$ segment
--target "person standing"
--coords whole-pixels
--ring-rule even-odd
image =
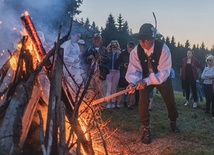
[[[210,55],[206,57],[206,62],[207,66],[204,69],[202,73],[201,77],[203,80],[204,91],[206,100],[206,108],[205,113],[210,113],[210,106],[212,106],[212,110],[211,111],[213,119],[214,117],[214,91],[212,87],[212,83],[214,79],[214,56],[212,55]]]
[[[118,61],[120,65],[120,77],[118,85],[118,91],[122,91],[123,90],[127,88],[125,87],[127,87],[129,83],[127,81],[125,77],[127,70],[129,62],[129,59],[130,53],[134,48],[136,46],[135,42],[131,41],[130,40],[127,44],[126,49],[122,51],[123,52],[119,55],[118,60]],[[119,105],[122,99],[123,96],[123,101],[124,107],[125,107],[130,110],[132,109],[133,101],[134,103],[135,94],[125,94],[123,95],[117,97],[117,102]]]
[[[166,44],[156,40],[156,36],[157,30],[153,25],[149,23],[144,23],[140,28],[139,33],[132,35],[139,40],[139,44],[133,49],[130,55],[130,60],[128,68],[126,75],[126,78],[129,83],[127,87],[130,93],[134,93],[136,88],[139,92],[140,97],[139,100],[139,113],[142,124],[143,131],[142,140],[141,138],[142,143],[147,144],[151,143],[152,140],[151,135],[149,111],[148,107],[149,103],[149,96],[154,87],[155,87],[159,90],[166,105],[168,112],[168,116],[170,120],[170,125],[172,132],[180,132],[180,129],[177,127],[176,122],[178,115],[177,109],[175,103],[174,95],[170,73],[172,62],[170,50]]]
[[[86,50],[86,45],[84,40],[80,39],[79,41],[78,39],[78,43],[80,50],[80,55],[79,56],[80,60],[80,64],[84,72],[83,73],[83,79],[85,80],[87,78],[88,74],[88,70],[89,66],[86,62],[83,56]]]
[[[188,52],[187,50],[187,57],[182,59],[182,61],[180,67],[180,75],[181,79],[183,82],[185,91],[186,101],[185,106],[189,105],[190,93],[190,88],[191,88],[193,96],[194,101],[193,106],[193,108],[196,108],[197,106],[198,99],[197,94],[196,81],[198,78],[198,69],[202,68],[201,67],[201,65],[199,61],[195,58],[194,57],[194,52],[193,50],[189,50]]]
[[[85,54],[84,52],[83,57],[89,66],[89,72],[91,72],[92,67],[95,62],[95,68],[93,71],[93,76],[90,83],[90,89],[91,89],[98,93],[97,98],[105,97],[106,91],[106,76],[109,72],[109,65],[110,59],[108,56],[107,48],[102,45],[103,43],[101,34],[97,33],[95,33],[93,37],[93,45],[87,48]],[[104,74],[101,74],[101,69],[102,70],[106,72],[102,72]]]
[[[106,96],[108,96],[117,92],[118,84],[120,78],[119,63],[118,58],[121,52],[121,49],[118,41],[113,39],[107,47],[108,55],[110,59],[109,67],[110,71],[106,78],[107,85],[106,90]],[[114,99],[109,100],[107,105],[106,107],[107,109],[111,108],[120,109],[120,107],[119,103],[116,103],[116,98],[112,98]]]
[[[71,86],[75,92],[78,91],[79,87],[79,86],[83,81],[83,76],[82,78],[83,71],[80,64],[80,60],[79,57],[80,53],[80,49],[78,44],[78,40],[79,40],[81,35],[78,31],[74,30],[71,34],[70,39],[61,45],[62,48],[64,48],[64,61],[66,68],[63,69],[64,75],[67,80],[71,85]]]

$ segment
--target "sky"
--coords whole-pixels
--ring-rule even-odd
[[[157,19],[157,26],[158,32],[165,37],[167,36],[171,39],[173,35],[177,44],[179,42],[184,45],[187,40],[189,40],[191,47],[198,44],[201,45],[203,41],[208,49],[211,49],[214,44],[214,31],[213,33],[214,25],[214,0],[149,0],[83,0],[83,4],[79,8],[82,12],[76,17],[79,19],[83,18],[84,20],[88,17],[91,24],[94,21],[96,25],[100,28],[105,26],[110,13],[111,13],[116,21],[120,13],[124,20],[128,22],[129,28],[135,33],[139,32],[140,26],[144,23],[150,23],[155,25],[154,18],[152,12],[154,12]]]

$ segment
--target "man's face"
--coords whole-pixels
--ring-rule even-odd
[[[149,50],[153,45],[154,39],[150,39],[152,40],[139,40],[139,43],[143,49]]]
[[[95,47],[99,47],[102,43],[102,39],[100,37],[96,37],[93,39],[93,43]]]
[[[134,46],[133,48],[128,46],[127,47],[128,54],[129,53],[133,50]]]

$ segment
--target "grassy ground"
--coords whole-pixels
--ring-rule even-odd
[[[205,101],[200,103],[196,109],[192,108],[192,104],[189,106],[184,106],[185,99],[180,92],[175,92],[175,97],[179,115],[177,122],[181,130],[181,133],[175,134],[170,131],[169,121],[167,115],[167,111],[164,103],[160,95],[154,93],[153,108],[152,112],[150,112],[150,116],[152,135],[153,140],[151,144],[147,145],[141,143],[140,139],[142,134],[141,129],[141,123],[138,116],[138,108],[134,108],[134,110],[128,110],[122,107],[120,110],[112,109],[102,111],[104,120],[111,118],[111,120],[108,126],[111,131],[115,131],[112,137],[112,154],[123,155],[151,155],[214,155],[214,120],[211,116],[211,114],[205,114],[204,111],[205,105]]]

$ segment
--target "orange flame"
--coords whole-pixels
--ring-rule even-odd
[[[13,55],[10,59],[10,65],[13,71],[15,71],[17,68],[17,60]]]

